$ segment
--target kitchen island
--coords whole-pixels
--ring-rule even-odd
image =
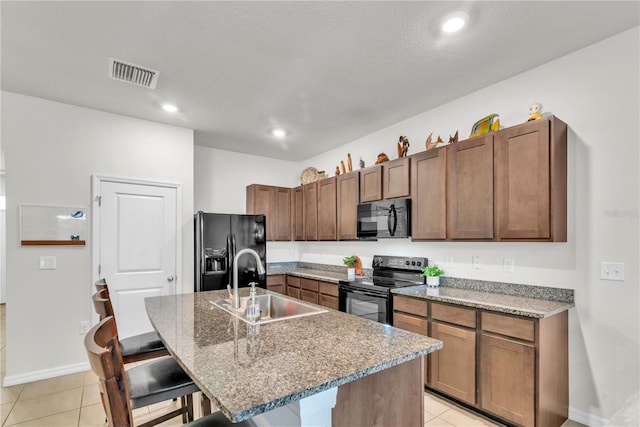
[[[275,425],[286,417],[298,417],[298,425],[373,425],[373,420],[384,425],[423,425],[422,356],[442,348],[440,341],[328,309],[318,314],[257,325],[247,324],[210,303],[228,297],[226,290],[146,298],[146,309],[152,323],[170,351],[201,389],[230,420],[235,422],[251,418],[259,425]],[[246,296],[249,290],[241,288],[241,295]]]

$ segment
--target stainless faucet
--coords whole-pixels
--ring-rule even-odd
[[[238,269],[237,264],[240,257],[245,254],[249,254],[253,255],[256,260],[257,266],[257,274],[265,274],[265,269],[261,262],[260,258],[258,254],[254,249],[246,248],[239,251],[235,256],[233,262],[233,303],[233,309],[240,309],[240,299],[238,289]]]

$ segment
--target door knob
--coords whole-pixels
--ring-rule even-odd
[[[174,276],[170,276],[166,279],[170,282],[172,282],[174,280]]]

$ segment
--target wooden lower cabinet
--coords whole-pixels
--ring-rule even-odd
[[[535,426],[534,412],[535,358],[535,350],[533,345],[524,344],[513,340],[483,334],[482,339],[480,360],[481,378],[481,408],[510,421],[523,426]]]
[[[335,283],[325,282],[319,281],[319,285],[318,296],[319,301],[318,304],[322,306],[336,310],[340,309],[339,308],[339,299],[338,301],[339,292],[338,285]]]
[[[282,294],[286,294],[286,290],[285,275],[271,275],[267,277],[267,290],[275,292]]]
[[[430,371],[430,383],[431,387],[467,403],[474,405],[476,401],[476,335],[475,330],[449,325],[437,322],[431,322],[430,337],[443,341],[443,349],[432,354],[429,367]]]
[[[427,318],[428,310],[428,304],[425,300],[421,300],[412,298],[407,298],[399,296],[393,296],[393,309],[394,309],[392,322],[394,327],[423,335],[428,335],[428,322]],[[428,383],[429,369],[429,356],[423,356],[423,379],[425,387]]]
[[[300,278],[298,277],[287,275],[286,278],[286,294],[289,296],[300,299]]]
[[[568,312],[564,311],[549,317],[539,319],[503,314],[415,298],[393,295],[393,326],[420,334],[426,334],[443,342],[443,349],[430,354],[425,366],[428,373],[424,379],[428,387],[475,408],[479,411],[515,425],[526,427],[561,427],[568,417]]]

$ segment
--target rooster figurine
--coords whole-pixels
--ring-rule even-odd
[[[397,143],[398,157],[406,157],[410,144],[407,136],[400,136],[399,138],[399,142]]]

